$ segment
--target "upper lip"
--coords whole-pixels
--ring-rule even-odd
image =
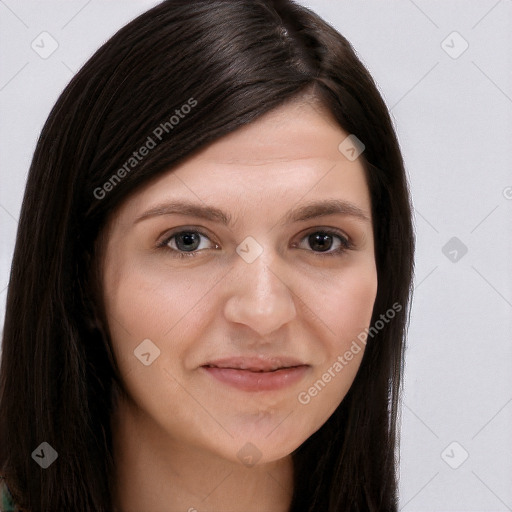
[[[239,357],[230,357],[209,361],[201,366],[206,367],[211,367],[237,369],[256,371],[274,371],[278,369],[302,366],[307,365],[297,359],[285,356],[267,357]]]

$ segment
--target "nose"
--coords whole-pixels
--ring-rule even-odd
[[[230,289],[228,299],[225,304],[224,313],[225,317],[228,321],[246,325],[263,337],[275,331],[292,320],[296,315],[296,311],[294,299],[294,294],[286,280],[283,272],[277,262],[277,259],[266,250],[257,258],[252,263],[248,263],[241,258],[237,259],[235,264],[237,268],[228,277]]]

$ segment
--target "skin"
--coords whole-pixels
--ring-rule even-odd
[[[104,298],[112,343],[127,393],[112,417],[116,478],[115,503],[118,511],[283,512],[289,509],[293,487],[291,453],[324,424],[343,399],[352,384],[364,352],[364,347],[306,404],[298,402],[298,394],[308,390],[349,349],[354,339],[369,325],[377,290],[370,197],[361,160],[350,161],[337,148],[347,135],[327,112],[313,102],[294,100],[214,143],[143,187],[120,206],[107,227],[102,266]],[[282,389],[267,391],[243,391],[216,380],[200,366],[221,356],[289,355],[310,366],[300,381]],[[154,215],[135,223],[142,214],[158,204],[178,199],[215,206],[234,217],[232,226],[183,214]],[[352,203],[367,216],[367,220],[344,214],[333,214],[297,222],[282,223],[280,219],[292,209],[312,200],[338,199]],[[180,229],[204,232],[194,257],[179,258],[171,251],[155,247]],[[349,250],[328,257],[308,240],[308,235],[328,228],[337,229],[352,242]],[[151,364],[143,365],[133,352],[147,338],[161,351]],[[250,235],[264,251],[250,264],[235,249]],[[250,467],[237,455],[244,446],[258,463]],[[341,246],[339,237],[327,238],[325,250],[331,253]],[[176,236],[166,246],[178,249]]]

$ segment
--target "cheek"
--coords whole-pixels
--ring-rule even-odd
[[[322,329],[324,336],[317,338],[323,342],[321,348],[323,357],[310,381],[306,383],[297,397],[298,402],[305,407],[303,419],[312,433],[328,419],[344,398],[351,386],[359,368],[365,349],[364,337],[360,333],[365,333],[370,324],[377,288],[377,279],[375,267],[370,265],[362,271],[347,272],[330,281],[330,287],[323,286],[321,294],[310,294],[310,303],[322,305],[314,309],[318,321],[318,329]]]
[[[352,339],[369,326],[377,291],[377,277],[375,265],[367,265],[359,269],[355,268],[347,270],[333,279],[324,279],[321,286],[317,286],[316,290],[311,286],[311,291],[309,295],[308,305],[318,317],[320,323],[327,335],[325,339],[328,340],[330,351],[343,349]]]
[[[208,298],[208,292],[215,284],[211,277],[199,271],[194,273],[194,282],[190,278],[190,273],[171,272],[160,266],[139,265],[136,261],[125,265],[120,262],[111,274],[111,279],[105,281],[105,301],[113,349],[127,393],[140,409],[148,412],[151,417],[158,418],[170,428],[180,430],[182,423],[190,425],[201,425],[204,419],[195,407],[179,408],[169,416],[162,409],[162,404],[170,403],[172,396],[179,403],[188,403],[189,397],[180,384],[182,377],[181,363],[197,338],[201,328],[201,307]]]
[[[128,370],[139,362],[134,358],[134,352],[144,339],[150,339],[158,348],[162,357],[159,362],[177,360],[185,348],[180,341],[186,324],[186,338],[194,338],[193,331],[199,328],[200,311],[204,308],[204,301],[208,299],[208,293],[216,284],[211,274],[195,268],[193,281],[190,272],[171,271],[160,265],[144,264],[135,259],[130,262],[119,259],[113,262],[105,278],[105,305],[114,352],[120,365]]]
[[[371,272],[365,275],[352,275],[347,278],[338,292],[336,299],[337,312],[332,310],[332,316],[335,321],[334,328],[335,332],[339,334],[339,338],[346,341],[347,337],[352,337],[357,335],[368,326],[371,320],[377,289],[377,279],[375,273]]]

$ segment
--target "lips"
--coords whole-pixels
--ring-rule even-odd
[[[224,385],[230,386],[246,392],[274,392],[297,383],[304,378],[310,369],[310,365],[305,364],[296,359],[287,357],[274,357],[270,358],[256,357],[247,358],[241,357],[232,357],[208,362],[200,368],[208,375]]]
[[[256,372],[273,372],[282,369],[290,368],[307,365],[296,359],[287,357],[273,357],[269,358],[257,357],[232,357],[217,360],[206,363],[203,367],[230,369],[245,370]]]

